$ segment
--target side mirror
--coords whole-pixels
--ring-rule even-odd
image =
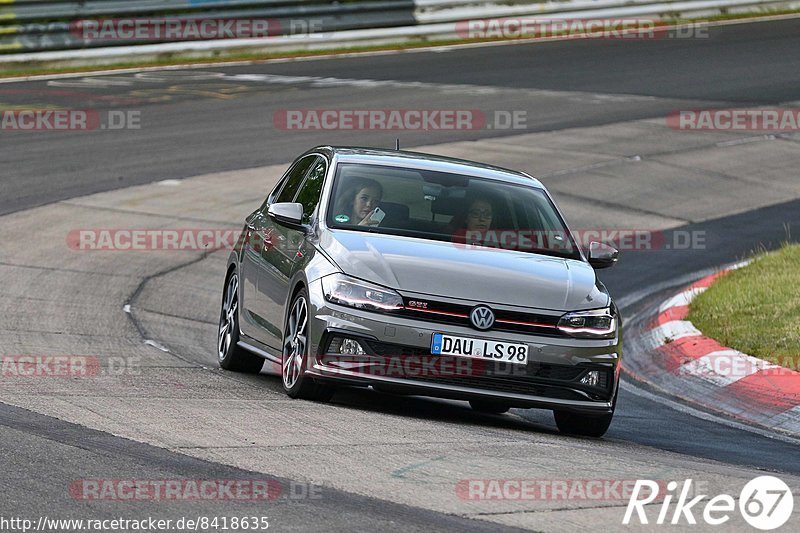
[[[284,202],[270,205],[268,209],[268,215],[279,224],[293,229],[297,229],[305,231],[306,227],[302,224],[303,210],[303,204],[297,203]]]
[[[617,263],[619,256],[619,252],[616,248],[601,242],[592,241],[589,246],[589,250],[588,259],[591,266],[595,269],[601,269],[610,267]]]

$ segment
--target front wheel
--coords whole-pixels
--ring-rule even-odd
[[[478,412],[490,414],[502,414],[508,412],[510,408],[507,404],[484,400],[470,400],[469,402],[472,409]]]
[[[595,416],[578,414],[565,411],[554,411],[554,416],[557,427],[563,433],[598,438],[603,436],[607,431],[612,421],[613,416],[613,412],[605,415]]]
[[[308,326],[309,318],[307,292],[303,289],[295,296],[286,319],[286,325],[284,330],[281,371],[283,387],[287,395],[293,398],[327,402],[333,395],[335,389],[331,386],[318,383],[305,375],[305,369],[310,357],[310,345],[308,334],[309,330]]]
[[[554,416],[557,427],[563,433],[598,438],[603,436],[607,431],[612,421],[616,407],[619,390],[619,381],[617,381],[616,390],[611,403],[611,412],[603,415],[584,415],[573,413],[566,411],[554,411]]]
[[[223,296],[218,333],[218,361],[221,368],[228,370],[247,373],[257,373],[261,371],[264,360],[238,346],[239,336],[239,323],[238,312],[239,308],[238,295],[239,282],[237,273],[233,272],[227,279]]]

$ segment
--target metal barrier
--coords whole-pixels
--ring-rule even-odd
[[[364,35],[376,34],[374,30],[396,28],[397,36],[412,36],[423,39],[449,34],[441,24],[479,18],[525,16],[608,16],[669,16],[681,13],[719,13],[728,9],[751,10],[783,6],[792,2],[772,0],[454,0],[347,0],[341,1],[293,0],[0,0],[0,54],[7,54],[190,41],[229,40],[231,45],[244,39],[251,45],[260,39],[295,36],[352,34],[349,30],[363,30]]]
[[[414,0],[394,0],[321,3],[317,0],[125,0],[72,1],[18,0],[0,8],[0,53],[26,52],[178,41],[192,35],[192,22],[215,21],[215,27],[198,27],[197,37],[202,41],[204,28],[221,38],[259,37],[368,28],[375,28],[416,25]],[[133,31],[128,22],[136,21],[140,36],[126,39]],[[249,22],[244,24],[224,26],[229,21]],[[180,38],[169,38],[179,34]]]

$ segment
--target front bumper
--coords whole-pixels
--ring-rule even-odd
[[[428,322],[414,318],[388,316],[332,304],[324,300],[320,282],[309,287],[310,306],[312,321],[309,326],[312,357],[306,374],[320,380],[342,382],[354,385],[371,385],[383,390],[463,400],[478,399],[494,400],[514,407],[551,409],[596,414],[612,413],[619,373],[621,331],[615,339],[580,339],[497,331],[481,332],[468,327]],[[436,332],[466,337],[527,344],[529,348],[528,364],[522,365],[460,357],[431,355],[431,337]],[[359,341],[366,353],[362,355],[342,355],[330,353],[330,345],[345,337]],[[584,384],[580,381],[589,371],[597,371],[601,379],[596,387]]]

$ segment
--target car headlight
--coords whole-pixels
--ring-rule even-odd
[[[365,310],[378,311],[385,311],[398,310],[404,307],[402,298],[396,291],[340,274],[332,274],[321,279],[325,299],[329,302]]]
[[[618,318],[610,308],[596,310],[573,312],[565,314],[560,319],[557,326],[560,331],[573,337],[594,338],[612,338],[616,335]]]

